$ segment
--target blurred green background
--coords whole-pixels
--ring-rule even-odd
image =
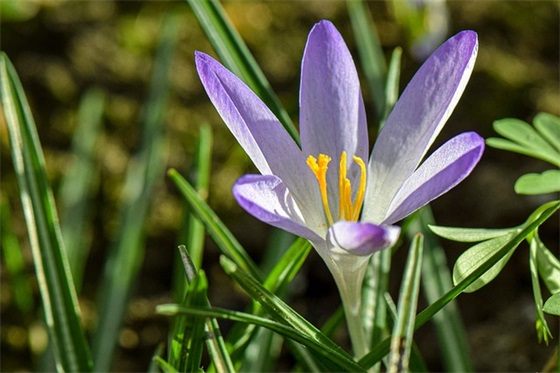
[[[200,123],[209,123],[215,135],[209,203],[258,262],[272,230],[239,209],[229,192],[236,177],[255,170],[207,100],[194,68],[194,50],[214,53],[186,1],[113,1],[18,0],[0,2],[1,45],[16,67],[33,110],[55,194],[73,159],[70,149],[77,122],[77,108],[83,93],[95,86],[107,95],[100,136],[96,143],[95,160],[99,168],[92,186],[93,195],[88,213],[92,223],[86,231],[91,245],[80,302],[87,332],[91,332],[97,317],[95,300],[107,251],[119,227],[118,210],[126,167],[141,138],[140,113],[147,96],[155,52],[165,13],[173,12],[179,17],[180,28],[177,48],[170,68],[171,94],[165,122],[167,168],[173,167],[185,174],[191,164]],[[437,143],[457,133],[474,129],[484,137],[494,136],[491,124],[496,119],[513,116],[530,122],[535,114],[542,111],[560,115],[559,67],[559,4],[552,1],[451,1],[445,4],[449,23],[448,37],[465,28],[479,32],[479,58],[466,91]],[[527,251],[523,248],[515,254],[504,271],[493,283],[475,293],[459,296],[477,371],[535,371],[543,368],[559,336],[548,346],[537,344]],[[223,1],[226,12],[242,36],[292,118],[297,123],[300,61],[307,34],[314,23],[323,18],[333,20],[359,62],[344,1]],[[144,228],[147,234],[145,259],[120,334],[115,371],[145,371],[156,345],[166,340],[167,320],[154,315],[155,305],[171,301],[171,272],[177,238],[183,214],[181,199],[169,181],[162,178],[151,198],[151,208]],[[548,165],[528,158],[488,148],[478,168],[465,182],[432,205],[439,225],[479,227],[506,227],[517,225],[547,197],[516,196],[512,184],[521,174],[546,170]],[[24,277],[33,285],[35,305],[23,312],[17,307],[11,281],[2,265],[0,296],[2,318],[0,359],[3,371],[31,371],[45,345],[46,332],[42,322],[32,263],[5,126],[1,126],[2,188],[0,198],[9,208],[10,218],[6,226],[15,233],[23,249],[25,265]],[[337,290],[321,260],[313,253],[301,273],[292,306],[318,326],[339,306]],[[411,56],[414,32],[398,14],[398,2],[367,2],[387,57],[396,46],[404,47],[402,86],[411,78],[421,62]],[[210,278],[210,298],[213,305],[238,309],[247,299],[222,274],[212,242],[208,240],[204,266]],[[434,331],[427,325],[416,338],[431,370],[441,369],[436,350],[430,343]],[[540,235],[554,252],[558,246],[558,227],[552,222],[545,226]],[[445,242],[450,265],[466,246]],[[373,118],[373,103],[367,89],[363,89],[369,116]],[[395,267],[395,290],[400,277],[398,252]],[[557,330],[557,320],[552,320],[551,329]]]

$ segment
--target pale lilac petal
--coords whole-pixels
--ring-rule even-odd
[[[342,37],[330,21],[321,21],[314,26],[309,35],[302,62],[300,97],[300,129],[302,149],[305,156],[310,155],[317,157],[318,153],[326,154],[332,158],[330,166],[334,169],[328,173],[329,195],[333,195],[331,206],[334,215],[338,210],[338,168],[342,151],[346,151],[348,155],[348,166],[350,170],[348,177],[354,186],[360,178],[359,169],[351,159],[355,154],[366,162],[369,150],[366,117],[357,72],[351,55]]]
[[[388,248],[394,245],[398,239],[400,232],[400,228],[396,226],[388,226],[378,225],[371,223],[359,222],[339,221],[330,228],[327,237],[327,241],[336,247],[342,248],[348,252],[358,256],[366,256],[383,249]]]
[[[391,203],[387,217],[383,224],[393,224],[445,193],[458,184],[469,175],[481,158],[484,148],[484,140],[474,132],[466,132],[451,139],[434,152],[403,185]]]
[[[401,185],[415,170],[452,112],[464,90],[473,68],[477,53],[478,45],[476,32],[464,31],[451,38],[435,51],[417,72],[397,102],[375,144],[369,166],[368,189],[364,213],[368,220],[379,222],[386,214],[390,203]]]
[[[321,241],[319,235],[308,227],[314,224],[305,222],[301,211],[289,191],[280,179],[273,175],[244,175],[233,185],[233,194],[239,205],[256,218],[264,222],[310,240]]]
[[[262,174],[272,174],[278,176],[290,190],[298,201],[313,201],[315,205],[321,206],[320,197],[317,188],[311,188],[317,184],[314,176],[306,164],[306,159],[297,145],[274,115],[258,97],[238,78],[210,56],[200,52],[196,52],[196,64],[199,76],[210,99],[225,123]],[[316,209],[308,213],[316,213]]]

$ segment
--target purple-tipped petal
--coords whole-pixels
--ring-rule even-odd
[[[336,247],[339,247],[357,256],[366,256],[383,249],[388,248],[395,244],[398,239],[400,232],[400,228],[396,226],[384,226],[371,223],[359,222],[339,221],[330,228],[327,237],[327,241]]]
[[[200,52],[195,53],[197,70],[203,85],[210,99],[227,126],[262,174],[272,174],[280,177],[296,198],[300,201],[312,200],[320,207],[320,197],[317,190],[312,190],[309,186],[316,182],[312,173],[306,164],[306,159],[297,145],[274,115],[258,97],[237,77],[210,56]]]
[[[305,156],[310,155],[316,157],[320,153],[326,154],[332,158],[331,165],[337,171],[342,151],[346,151],[348,155],[348,166],[352,168],[348,176],[354,186],[360,178],[359,169],[351,159],[355,155],[367,162],[368,146],[367,124],[358,76],[352,57],[342,37],[330,21],[321,21],[315,25],[309,34],[302,62],[300,97],[300,129],[302,149]],[[338,206],[334,208],[338,200],[338,171],[328,173],[329,195],[333,195],[333,213],[337,214]]]
[[[239,205],[256,218],[266,223],[285,230],[299,236],[318,242],[322,240],[317,234],[308,227],[310,222],[305,222],[299,207],[294,200],[289,191],[279,178],[273,175],[245,175],[237,180],[233,187],[233,194]]]
[[[404,181],[413,173],[447,120],[464,90],[473,68],[477,53],[478,45],[476,32],[470,31],[463,31],[452,37],[433,53],[417,72],[397,102],[375,144],[370,161],[368,185],[364,214],[368,220],[380,222],[387,213],[389,204]]]
[[[466,132],[451,139],[434,152],[403,185],[391,203],[387,217],[383,224],[393,224],[450,190],[468,176],[481,158],[484,148],[484,139],[474,132]]]

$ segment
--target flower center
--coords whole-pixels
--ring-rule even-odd
[[[361,173],[360,181],[354,202],[352,200],[352,188],[350,180],[347,177],[347,153],[342,151],[339,170],[339,215],[337,220],[357,221],[363,204],[366,184],[366,166],[361,157],[353,156],[353,160],[360,167]],[[309,154],[306,162],[314,174],[318,182],[322,200],[323,207],[330,226],[334,224],[330,210],[328,201],[327,186],[327,176],[328,165],[331,160],[330,157],[324,154],[319,154],[317,159]]]

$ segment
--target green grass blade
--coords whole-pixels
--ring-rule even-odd
[[[440,245],[436,236],[428,229],[428,225],[435,223],[430,207],[426,206],[417,213],[413,222],[406,231],[411,239],[415,232],[419,232],[424,235],[425,244],[422,271],[422,282],[423,292],[428,304],[433,303],[453,287],[451,275],[444,250]],[[450,372],[472,372],[473,368],[470,358],[468,341],[465,329],[456,302],[452,301],[437,314],[433,318],[445,371]]]
[[[100,316],[93,340],[95,371],[110,371],[113,354],[118,336],[119,328],[128,300],[130,290],[141,266],[144,252],[144,221],[150,205],[152,191],[155,185],[162,180],[164,163],[164,143],[163,125],[169,89],[169,72],[179,28],[179,18],[164,18],[162,23],[163,29],[154,66],[150,91],[141,121],[143,125],[143,139],[139,151],[130,161],[123,190],[124,202],[120,213],[122,224],[116,243],[111,249],[105,270],[100,301]]]
[[[282,106],[278,98],[272,90],[263,73],[241,37],[231,23],[218,0],[188,0],[200,24],[225,66],[246,83],[263,101],[277,117],[295,141],[299,143],[299,136],[289,116]]]
[[[198,217],[223,254],[235,261],[239,266],[256,278],[260,278],[259,270],[248,254],[232,234],[214,212],[198,194],[193,186],[187,181],[175,170],[171,169],[168,174],[183,196],[194,214]]]
[[[384,115],[386,102],[384,87],[386,86],[386,79],[387,69],[384,54],[377,33],[375,29],[373,20],[365,3],[361,0],[354,0],[352,1],[347,1],[347,7],[359,53],[362,69],[366,77],[371,94],[377,116],[377,122],[380,122]]]
[[[4,53],[0,53],[0,92],[4,114],[8,130],[14,167],[17,176],[21,199],[41,295],[46,322],[53,348],[58,371],[91,371],[92,364],[89,350],[80,321],[77,299],[71,276],[58,221],[53,195],[46,176],[45,163],[35,124],[22,87],[14,67]]]
[[[193,174],[193,182],[197,192],[203,200],[207,200],[210,176],[212,149],[212,133],[209,125],[204,124],[200,127],[198,140],[194,160],[194,164],[190,173]],[[202,265],[205,233],[204,226],[197,217],[187,210],[183,221],[183,225],[178,240],[180,244],[184,244],[187,248],[194,264],[195,268],[200,269]],[[178,252],[176,256],[173,281],[173,290],[174,298],[178,303],[184,299],[186,285],[184,271],[180,263]]]
[[[202,317],[208,317],[221,318],[234,321],[249,323],[269,329],[283,336],[291,339],[307,347],[323,357],[325,361],[330,361],[349,371],[364,371],[360,367],[348,357],[325,348],[324,344],[301,330],[277,321],[273,321],[269,319],[247,313],[217,308],[199,308],[191,307],[187,308],[172,304],[168,305],[162,305],[157,307],[157,312],[166,315],[184,314]]]
[[[275,295],[265,288],[257,281],[253,277],[246,273],[233,262],[223,255],[220,262],[226,273],[232,277],[253,299],[258,301],[261,305],[272,318],[299,331],[308,337],[316,340],[316,342],[321,344],[323,349],[337,359],[337,363],[341,368],[362,371],[363,369],[353,361],[351,357],[337,345]]]
[[[470,285],[487,271],[518,245],[539,226],[560,208],[560,201],[554,201],[541,206],[532,214],[536,217],[530,219],[521,231],[516,235],[497,252],[490,257],[469,275],[440,298],[417,315],[415,325],[415,329],[419,328],[432,318],[439,311],[460,294]],[[378,362],[389,352],[390,344],[390,339],[386,339],[378,345],[358,362],[361,366],[370,367]]]
[[[88,216],[88,209],[97,169],[94,159],[95,147],[100,131],[105,99],[103,92],[96,89],[90,89],[84,96],[80,104],[78,116],[78,126],[73,137],[72,151],[74,155],[74,161],[63,177],[58,197],[61,213],[61,227],[70,266],[77,291],[79,292],[81,287],[84,268],[89,250],[89,242],[86,231],[87,221],[92,216]]]
[[[391,350],[389,358],[389,363],[388,372],[392,373],[409,371],[409,362],[411,351],[415,317],[420,287],[420,278],[424,243],[424,239],[421,234],[417,234],[413,239],[406,265],[399,297],[399,303],[396,322],[393,330],[391,342]]]

